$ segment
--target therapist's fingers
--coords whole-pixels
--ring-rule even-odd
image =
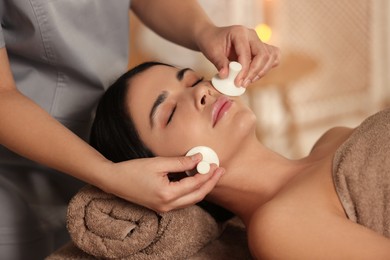
[[[251,74],[252,82],[253,82],[261,78],[270,70],[275,67],[279,65],[280,61],[280,55],[281,57],[280,49],[276,47],[271,45],[265,44],[266,47],[268,51],[268,59],[264,60],[260,66],[261,68],[260,72],[254,73],[253,77]]]
[[[242,65],[242,69],[235,79],[235,85],[246,87],[251,83],[262,77],[272,68],[278,65],[280,57],[280,53],[277,47],[263,43],[258,36],[255,30],[243,27],[235,27],[235,30],[232,29],[232,39],[233,53],[235,53],[237,61]]]
[[[252,81],[255,77],[259,75],[261,71],[267,71],[266,65],[270,59],[270,54],[268,49],[264,43],[260,44],[257,43],[252,41],[251,44],[251,53],[253,58],[250,62],[250,64],[248,72],[242,84],[243,87],[247,87]]]
[[[179,207],[183,207],[197,203],[209,193],[217,182],[221,174],[221,170],[216,171],[216,166],[211,167],[211,171],[207,174],[197,174],[193,177],[181,179],[183,172],[196,168],[202,157],[199,153],[192,156],[172,157],[160,157],[136,159],[132,160],[109,164],[104,179],[101,180],[103,184],[98,187],[108,193],[113,194],[126,200],[146,207],[158,212],[165,212]],[[171,181],[172,174],[176,172],[181,173],[178,177],[179,181]],[[181,197],[189,196],[185,199],[180,201]]]
[[[244,26],[234,25],[235,26],[221,27],[213,27],[201,33],[197,38],[198,47],[209,60],[214,64],[218,71],[219,77],[226,78],[228,74],[230,61],[237,61],[242,65],[242,69],[235,79],[235,84],[238,86],[242,86],[247,87],[251,82],[255,81],[265,75],[270,69],[278,64],[280,54],[279,49],[275,47],[262,42],[254,29],[248,28]]]
[[[154,165],[155,167],[155,171],[160,172],[164,174],[169,173],[180,173],[195,168],[198,162],[199,163],[202,159],[202,155],[199,153],[197,153],[191,156],[173,157],[157,157],[153,158],[155,161]]]
[[[216,165],[212,165],[209,173],[205,174],[197,174],[191,177],[187,177],[182,179],[178,181],[163,181],[160,185],[157,191],[157,200],[154,200],[153,205],[148,206],[158,212],[166,212],[178,208],[182,208],[193,205],[200,201],[213,189],[223,173],[224,173],[224,168],[217,168]],[[167,177],[163,178],[167,180]]]
[[[171,182],[170,185],[176,192],[177,197],[170,202],[170,207],[175,208],[182,208],[190,206],[195,204],[203,200],[208,193],[211,192],[225,171],[224,169],[216,166],[217,165],[212,165],[209,173],[205,174],[197,174],[191,177],[184,178],[177,182]]]
[[[241,26],[236,26],[231,29],[232,38],[231,38],[233,49],[230,53],[235,53],[236,59],[242,66],[242,70],[237,76],[235,80],[235,85],[240,86],[247,87],[251,81],[252,77],[256,74],[262,69],[261,65],[262,65],[261,59],[267,59],[268,55],[268,50],[266,46],[258,37],[255,30],[251,29]]]
[[[218,71],[218,76],[222,79],[226,78],[228,76],[229,72],[229,60],[226,56],[222,55],[218,56],[217,56],[214,61],[214,64]]]
[[[261,50],[258,46],[252,46],[253,50],[253,58],[246,78],[244,81],[243,86],[246,87],[251,83],[255,82],[261,78],[270,70],[274,67],[278,65],[280,61],[280,51],[277,47],[270,45],[266,44],[262,44]]]
[[[236,27],[237,34],[236,32],[235,37],[232,37],[232,45],[234,49],[233,51],[231,52],[235,54],[235,57],[230,57],[235,59],[242,65],[242,69],[240,73],[236,76],[235,81],[235,85],[239,86],[243,86],[244,80],[247,76],[250,66],[252,54],[251,53],[251,48],[248,35],[248,29],[247,29],[243,27],[238,27],[237,29]]]
[[[205,38],[203,33],[202,49],[200,48],[206,56],[214,65],[217,69],[220,78],[226,78],[228,75],[230,61],[237,60],[242,63],[243,69],[236,78],[241,79],[245,77],[248,70],[251,58],[250,48],[247,28],[242,26],[230,26],[226,27],[216,27]]]

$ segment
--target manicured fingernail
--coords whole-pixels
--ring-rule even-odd
[[[254,82],[260,79],[260,77],[258,76],[259,75],[255,76],[255,78],[251,81]]]
[[[246,87],[251,83],[251,80],[247,79],[243,82],[245,83],[241,86]]]
[[[223,68],[218,72],[220,73],[218,73],[221,78],[226,78],[228,73],[228,71],[224,68]]]
[[[242,78],[239,82],[239,86],[243,86],[243,80]]]
[[[201,155],[202,154],[198,153],[191,156],[192,161],[199,161],[201,159]]]
[[[220,168],[216,169],[216,174],[218,174],[222,175],[226,172],[225,171],[223,168]]]

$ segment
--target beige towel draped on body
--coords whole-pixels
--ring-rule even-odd
[[[381,234],[390,238],[390,108],[376,114],[365,120],[353,133],[350,137],[337,151],[334,158],[333,171],[333,176],[336,189],[348,218],[355,222],[365,226]]]

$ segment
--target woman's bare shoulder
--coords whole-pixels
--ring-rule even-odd
[[[334,150],[338,148],[341,144],[347,140],[354,130],[354,128],[344,127],[333,127],[327,131],[318,139],[314,145],[311,150],[311,154],[325,151]]]
[[[342,259],[390,259],[390,239],[384,237],[333,212],[320,210],[312,207],[304,209],[303,207],[297,210],[293,205],[286,204],[284,200],[279,202],[266,204],[255,212],[251,221],[247,229],[250,249],[253,256],[257,259]]]

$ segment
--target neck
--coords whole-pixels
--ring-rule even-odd
[[[241,218],[247,225],[254,211],[273,198],[287,182],[306,167],[307,163],[303,160],[290,160],[270,150],[257,141],[253,141],[244,142],[232,157],[221,164],[226,170],[226,172],[212,192],[207,196],[209,200],[231,211]]]

